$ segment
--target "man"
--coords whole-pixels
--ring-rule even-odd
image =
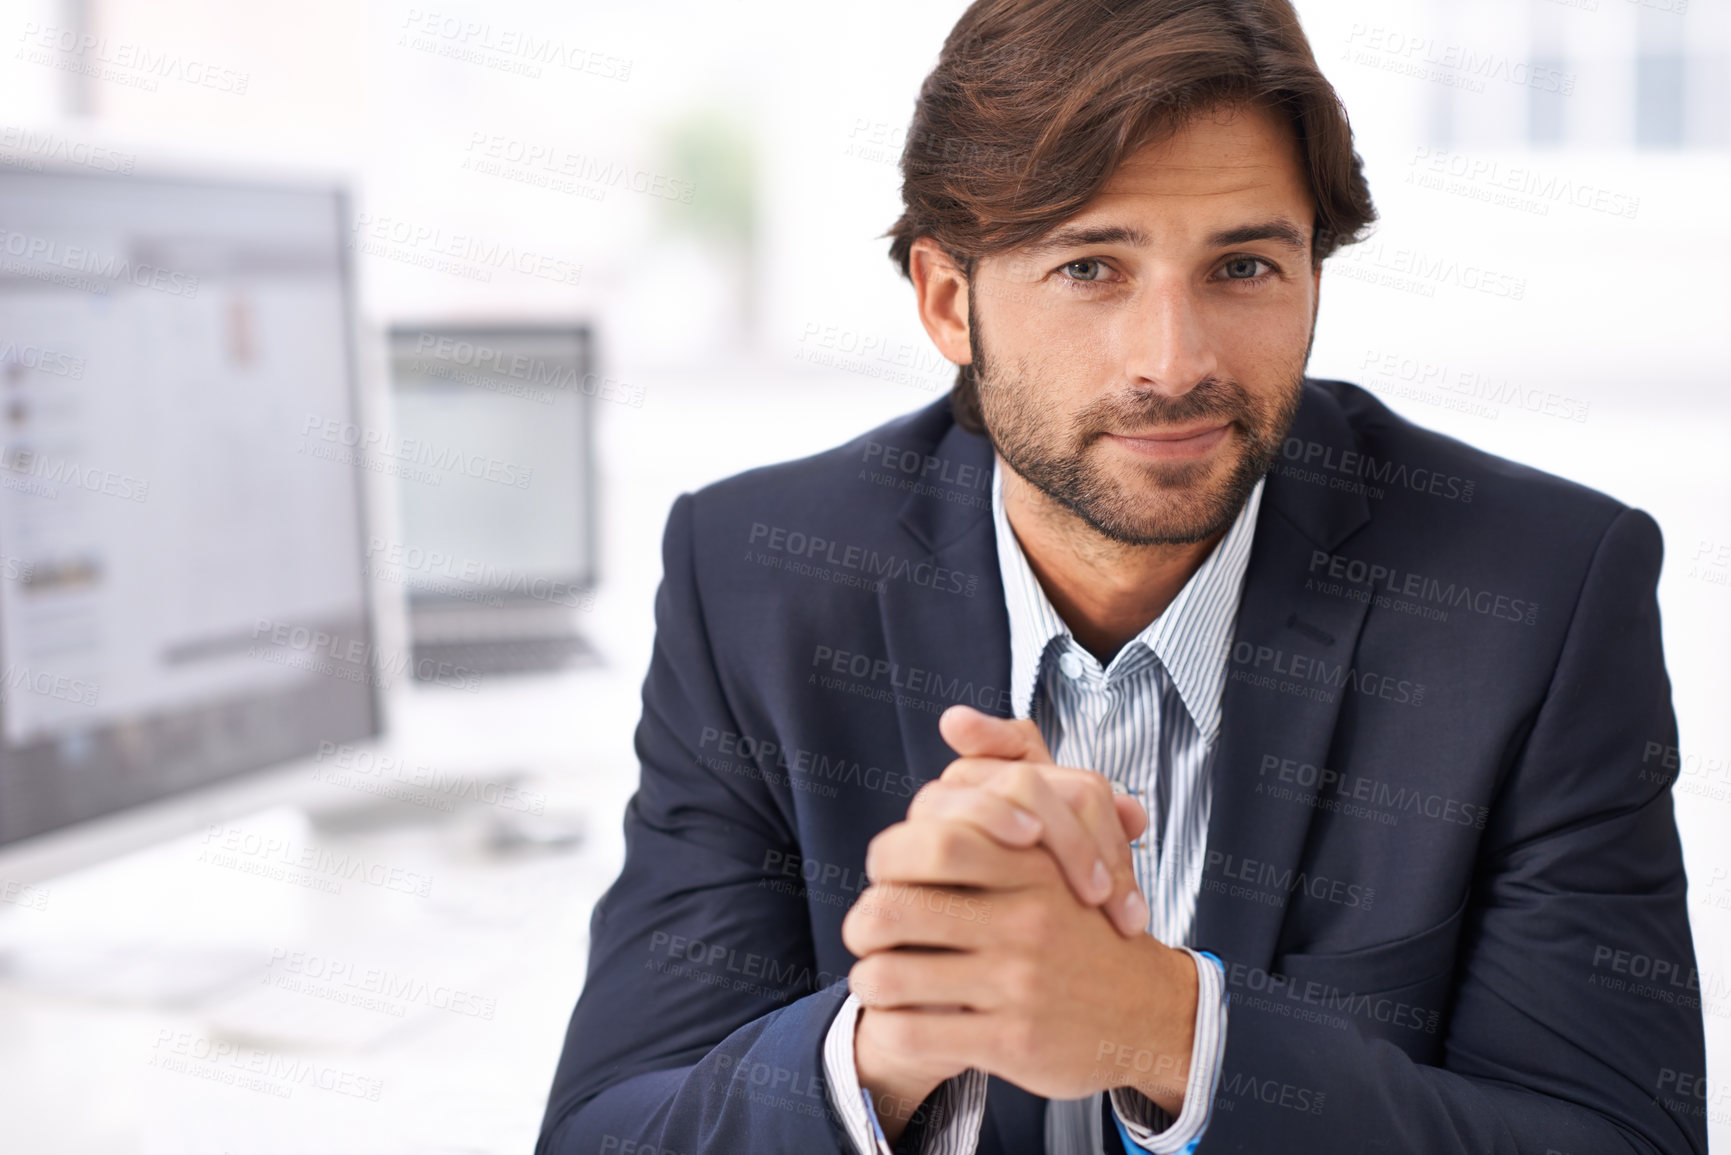
[[[542,1154],[1191,1151],[1704,1152],[1704,1119],[1667,1107],[1666,1078],[1705,1070],[1699,1009],[1633,996],[1599,962],[1634,949],[1687,973],[1693,958],[1668,780],[1643,771],[1643,752],[1676,744],[1654,595],[1662,548],[1653,520],[1604,496],[1413,427],[1352,385],[1304,379],[1324,257],[1374,217],[1348,128],[1285,0],[979,0],[960,20],[922,92],[903,162],[905,211],[891,245],[934,343],[961,368],[953,396],[824,455],[739,476],[676,501],[668,525],[623,873],[593,914],[591,960],[543,1125]]]

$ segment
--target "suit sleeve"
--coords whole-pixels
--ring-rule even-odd
[[[656,598],[656,636],[635,743],[641,766],[640,786],[625,811],[625,866],[592,914],[586,982],[572,1016],[536,1149],[537,1155],[592,1155],[635,1150],[704,1155],[749,1151],[773,1155],[841,1155],[847,1140],[827,1102],[822,1075],[822,1039],[847,993],[844,980],[816,972],[812,936],[804,904],[773,889],[777,865],[798,850],[790,818],[747,758],[719,761],[706,735],[739,731],[718,679],[695,577],[692,497],[684,494],[673,505],[664,540],[664,576]]]
[[[1674,747],[1676,729],[1662,652],[1656,588],[1662,552],[1658,526],[1639,510],[1623,510],[1609,525],[1589,566],[1547,693],[1502,785],[1480,852],[1456,962],[1440,1065],[1421,1065],[1388,1041],[1271,1014],[1234,1011],[1221,1080],[1224,1089],[1308,1088],[1307,1110],[1283,1110],[1240,1098],[1236,1110],[1216,1112],[1202,1152],[1253,1150],[1276,1116],[1288,1150],[1515,1155],[1706,1152],[1705,1112],[1682,1092],[1705,1075],[1704,1039],[1699,1002],[1640,995],[1608,964],[1622,950],[1691,975],[1695,964],[1685,900],[1686,884],[1668,777],[1643,771],[1653,749]]]

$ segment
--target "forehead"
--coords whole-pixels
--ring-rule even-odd
[[[1289,121],[1259,105],[1237,105],[1203,111],[1184,122],[1170,136],[1145,145],[1125,158],[1093,200],[1084,207],[1076,219],[1091,217],[1102,211],[1132,210],[1139,206],[1158,209],[1163,216],[1174,212],[1208,215],[1256,207],[1283,207],[1308,224],[1313,204],[1296,135]]]

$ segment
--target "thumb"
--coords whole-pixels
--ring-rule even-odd
[[[995,717],[965,705],[955,705],[946,710],[939,718],[940,736],[962,757],[979,757],[1052,764],[1053,760],[1035,723],[1030,719],[1008,719]]]

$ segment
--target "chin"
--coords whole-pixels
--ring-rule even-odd
[[[1172,544],[1201,542],[1230,526],[1243,501],[1233,501],[1233,480],[1242,465],[1241,457],[1234,455],[1201,462],[1187,462],[1180,465],[1158,464],[1128,471],[1129,475],[1114,478],[1111,498],[1087,511],[1080,511],[1095,530],[1124,544]]]

